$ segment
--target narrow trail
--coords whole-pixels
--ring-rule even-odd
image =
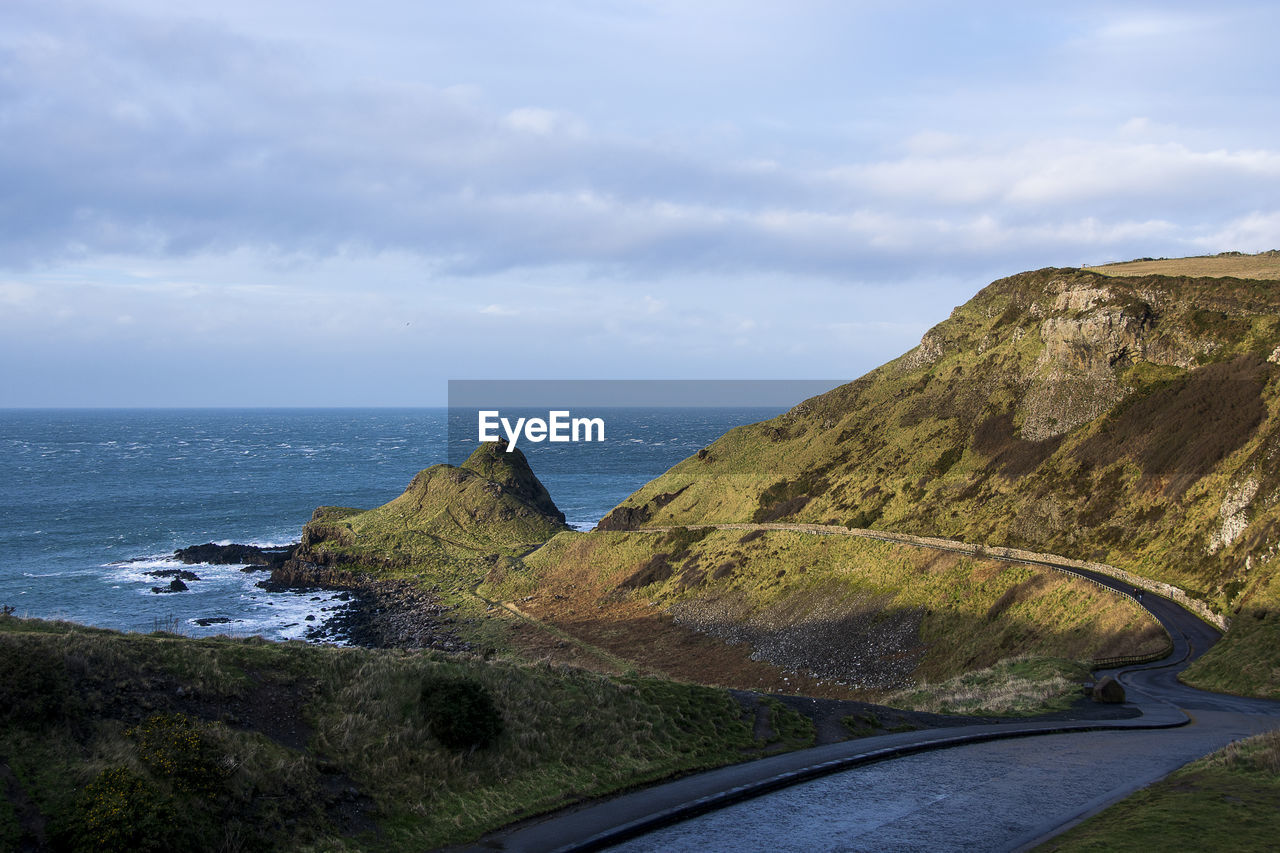
[[[1108,567],[1046,555],[885,532],[799,524],[712,524],[715,529],[789,531],[819,535],[857,536],[1040,566],[1077,575],[1139,602],[1168,632],[1171,647],[1156,662],[1129,662],[1097,673],[1116,675],[1143,716],[1115,721],[1023,722],[892,734],[809,749],[711,771],[561,813],[488,836],[473,848],[479,850],[545,851],[596,850],[620,845],[631,851],[686,849],[869,850],[1021,850],[1043,841],[1192,760],[1237,739],[1280,726],[1280,702],[1210,693],[1181,684],[1176,675],[1220,639],[1222,620],[1180,591]],[[667,527],[632,532],[667,533]]]
[[[613,654],[597,646],[593,645],[523,611],[515,602],[490,600],[479,593],[479,588],[483,583],[483,579],[473,584],[468,593],[491,609],[501,609],[534,628],[555,637],[557,641],[571,643],[591,655],[606,663],[618,673],[623,673],[630,669],[637,668],[636,664]]]

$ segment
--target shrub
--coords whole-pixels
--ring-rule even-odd
[[[422,687],[422,710],[432,735],[448,748],[457,750],[484,748],[503,732],[503,719],[487,689],[482,685],[466,678],[440,676],[428,678]]]
[[[125,733],[136,742],[138,755],[147,768],[158,775],[170,779],[177,789],[192,793],[208,793],[215,789],[219,774],[216,762],[216,749],[202,731],[197,722],[182,714],[154,714]]]
[[[112,767],[101,772],[82,792],[77,803],[80,835],[78,848],[103,853],[147,853],[151,851],[171,851],[182,847],[176,836],[173,804],[152,781],[124,767]]]

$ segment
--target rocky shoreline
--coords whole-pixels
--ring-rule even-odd
[[[301,543],[269,548],[248,545],[207,543],[177,550],[173,557],[186,564],[245,565],[244,572],[271,571],[270,577],[255,584],[268,592],[305,592],[341,590],[341,606],[317,622],[304,636],[308,642],[334,643],[373,648],[432,649],[449,652],[472,651],[472,644],[458,636],[458,622],[451,607],[442,603],[435,590],[425,590],[409,581],[380,579],[364,573],[311,563],[299,558]],[[196,620],[201,624],[216,624],[226,619]],[[174,572],[174,582],[182,576]]]

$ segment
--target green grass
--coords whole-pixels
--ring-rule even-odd
[[[1156,650],[1168,641],[1162,629],[1135,603],[1064,574],[857,537],[816,535],[776,530],[745,536],[741,530],[700,531],[695,541],[679,530],[666,533],[562,533],[525,560],[524,567],[480,588],[488,598],[518,599],[549,587],[568,589],[585,605],[623,595],[639,597],[682,618],[713,611],[720,621],[767,631],[788,631],[846,620],[874,633],[893,624],[919,622],[913,641],[920,649],[915,677],[937,681],[1020,654],[1086,659]],[[657,553],[666,553],[682,548],[668,578],[632,591],[622,586]],[[850,632],[842,641],[857,642]]]
[[[1088,268],[1101,274],[1111,276],[1148,276],[1153,275],[1176,276],[1226,276],[1255,279],[1280,280],[1280,252],[1272,250],[1256,254],[1226,253],[1217,255],[1185,258],[1139,260],[1106,264]]]
[[[858,738],[872,736],[879,733],[882,728],[881,722],[876,714],[868,712],[846,716],[841,719],[841,723],[853,736]]]
[[[1076,661],[1049,658],[1019,657],[1001,661],[992,667],[966,673],[941,683],[927,684],[889,697],[888,704],[918,711],[947,714],[1026,716],[1067,709],[1080,697],[1082,683],[1091,680],[1090,668]]]
[[[1273,610],[1249,609],[1236,616],[1228,633],[1207,653],[1191,664],[1180,676],[1180,680],[1192,686],[1207,690],[1280,699],[1280,613]]]
[[[1139,853],[1156,850],[1267,851],[1276,849],[1276,839],[1280,837],[1280,731],[1274,731],[1231,745],[1174,773],[1169,777],[1137,793],[1036,849],[1042,851],[1133,851]]]
[[[481,445],[461,467],[437,464],[418,473],[403,494],[383,506],[365,511],[342,507],[320,507],[303,530],[302,560],[388,577],[426,579],[456,594],[475,582],[501,560],[511,561],[566,528],[557,509],[519,451],[507,454],[493,444]]]
[[[788,749],[806,748],[814,745],[816,738],[816,728],[812,720],[789,708],[780,701],[771,697],[763,697],[762,702],[768,706],[770,727],[782,747]]]
[[[31,699],[0,708],[0,748],[61,845],[110,849],[131,844],[127,821],[112,823],[112,815],[180,814],[196,834],[162,833],[166,849],[247,849],[353,850],[426,849],[470,840],[511,821],[580,799],[809,742],[791,712],[775,719],[779,735],[767,744],[756,743],[749,714],[726,691],[647,678],[611,678],[570,668],[420,652],[350,649],[239,639],[126,634],[9,617],[0,619],[0,661],[22,679],[20,689],[1,677],[0,686]],[[434,737],[422,702],[423,686],[441,678],[466,681],[489,695],[502,717],[501,731],[489,746],[471,751],[448,748]],[[0,795],[0,839],[15,837],[12,810]],[[286,720],[302,735],[296,743],[279,727]]]
[[[1273,460],[1280,449],[1280,368],[1267,360],[1280,344],[1280,292],[1273,281],[1223,278],[1108,277],[1082,270],[1048,269],[1011,276],[991,284],[927,334],[923,347],[768,422],[737,428],[628,497],[624,506],[649,508],[649,527],[769,520],[843,524],[1014,547],[1103,562],[1182,588],[1220,612],[1280,608],[1280,592],[1271,589],[1278,562],[1271,558],[1280,537],[1280,474]],[[1226,547],[1211,547],[1223,524],[1224,505],[1252,478],[1259,481],[1257,495],[1242,512],[1248,528]],[[1268,654],[1255,631],[1241,638],[1236,667]],[[1274,690],[1275,678],[1255,672],[1234,682],[1247,692]]]

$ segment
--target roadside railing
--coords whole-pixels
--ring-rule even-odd
[[[1099,658],[1093,659],[1090,664],[1092,670],[1109,669],[1124,666],[1140,665],[1157,661],[1169,655],[1172,651],[1172,643],[1166,649],[1148,654]]]

